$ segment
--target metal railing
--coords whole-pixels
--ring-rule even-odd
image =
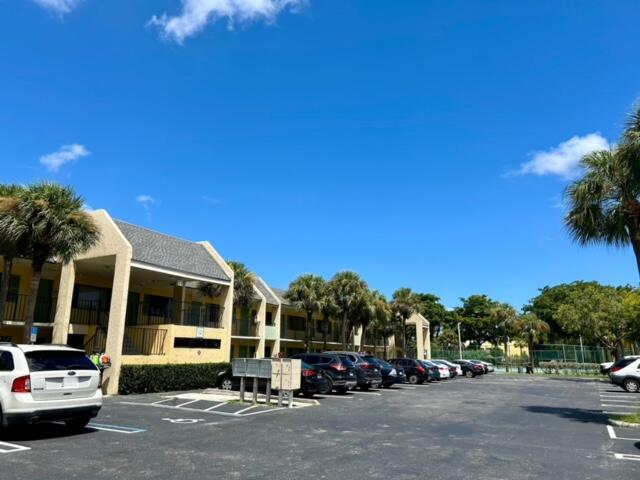
[[[224,308],[216,304],[206,304],[194,302],[179,302],[169,298],[166,304],[159,306],[154,303],[146,301],[127,306],[127,325],[132,326],[155,325],[169,324],[213,328],[221,328]]]
[[[123,355],[165,355],[165,350],[164,345],[167,332],[165,329],[138,327],[125,327],[122,352]]]
[[[234,318],[232,322],[232,336],[258,337],[258,326],[253,319],[238,319]]]
[[[30,295],[16,294],[8,294],[4,309],[0,321],[13,322],[24,322],[27,315]],[[37,297],[34,315],[34,323],[53,323],[55,314],[56,299],[52,297]]]
[[[102,304],[98,301],[81,300],[77,300],[73,303],[70,315],[70,324],[91,325],[98,325],[107,326],[109,315],[109,307]]]

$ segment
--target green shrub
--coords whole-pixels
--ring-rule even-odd
[[[200,364],[177,364],[155,365],[123,365],[121,369],[119,387],[119,394],[150,393],[211,388],[216,386],[218,374],[231,367],[229,363],[202,363]]]
[[[573,372],[576,374],[596,374],[600,373],[599,364],[594,363],[565,362],[553,360],[552,361],[540,362],[539,367],[543,369],[544,373],[551,374],[565,374]]]

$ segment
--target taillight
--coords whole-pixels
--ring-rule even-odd
[[[417,366],[416,369],[420,374],[425,373],[425,369],[421,366]]]
[[[362,363],[358,365],[363,369],[373,369],[376,367],[372,364],[368,363]]]
[[[329,365],[329,366],[335,370],[340,372],[342,371],[346,371],[347,369],[348,368],[340,363],[333,363]]]
[[[317,372],[314,370],[308,369],[304,369],[306,370],[302,370],[302,375],[303,377],[307,377],[315,375]]]
[[[622,369],[622,367],[614,367],[609,371],[614,372],[616,372]]]
[[[31,388],[30,375],[20,377],[16,378],[13,382],[11,391],[14,393],[27,393],[31,392]]]

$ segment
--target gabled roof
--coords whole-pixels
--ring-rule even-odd
[[[272,294],[265,281],[261,278],[257,276],[255,284],[256,287],[262,294],[266,299],[267,303],[273,305],[278,305],[282,302],[273,294]]]
[[[203,245],[161,233],[120,220],[114,219],[115,223],[132,247],[132,260],[150,265],[208,278],[215,280],[230,281],[230,277],[225,272],[221,265],[210,255]]]
[[[277,288],[271,287],[271,289],[277,296],[280,301],[283,305],[290,305],[290,302],[285,297],[286,290],[281,289]]]

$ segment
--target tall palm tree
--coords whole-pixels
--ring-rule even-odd
[[[311,274],[304,274],[292,281],[289,286],[285,296],[292,304],[296,309],[304,311],[306,315],[305,336],[305,348],[308,353],[311,347],[313,332],[313,315],[322,309],[323,298],[325,289],[325,282],[323,278],[319,276]]]
[[[370,295],[370,302],[373,314],[370,328],[373,330],[376,340],[374,340],[374,347],[377,347],[377,338],[382,336],[383,342],[383,356],[386,360],[387,350],[387,340],[390,335],[391,327],[392,312],[391,307],[383,294],[376,290],[373,290]],[[363,329],[363,344],[364,342],[365,333]]]
[[[255,294],[254,286],[256,278],[255,274],[248,269],[245,264],[237,261],[230,260],[226,262],[234,272],[234,288],[233,301],[234,309],[237,308],[249,310],[256,299]]]
[[[328,283],[326,281],[325,283],[322,296],[320,313],[321,312],[323,318],[322,327],[322,333],[323,351],[327,351],[327,336],[330,325],[331,318],[335,318],[339,313],[339,309],[335,302]]]
[[[349,316],[353,311],[361,300],[368,288],[366,283],[357,273],[350,271],[336,273],[329,283],[329,288],[335,304],[337,306],[338,314],[341,318],[342,336],[342,345],[345,350],[347,347],[347,339],[350,332],[349,323]]]
[[[374,319],[374,314],[375,314],[372,295],[370,290],[367,289],[361,297],[359,302],[355,306],[351,316],[353,327],[359,327],[361,332],[359,349],[362,351],[365,344],[367,331]],[[353,347],[348,347],[355,349],[355,340],[354,338]]]
[[[392,298],[391,306],[394,316],[398,323],[398,325],[401,329],[403,354],[406,355],[407,340],[406,323],[411,316],[418,311],[420,304],[417,296],[410,288],[404,287],[394,291]]]
[[[549,325],[532,313],[528,313],[518,317],[513,323],[513,329],[518,337],[527,343],[529,350],[531,370],[535,369],[535,361],[534,348],[536,344],[544,340],[550,331]]]
[[[600,243],[617,247],[632,246],[636,259],[637,267],[640,274],[640,105],[630,119],[620,144],[612,149],[593,152],[583,157],[581,164],[585,171],[583,176],[568,186],[567,195],[570,202],[570,210],[565,218],[565,222],[573,238],[579,243],[584,245]]]
[[[0,254],[3,258],[3,272],[0,283],[0,321],[4,320],[5,307],[9,293],[10,281],[14,258],[24,255],[25,251],[24,238],[15,238],[11,236],[9,232],[0,231]],[[0,184],[0,213],[7,210],[11,211],[14,208],[17,201],[17,194],[23,187],[11,184]]]
[[[23,342],[28,343],[33,324],[38,291],[44,265],[48,261],[59,261],[66,264],[96,244],[100,238],[99,228],[91,216],[83,210],[84,200],[74,192],[72,188],[49,182],[43,182],[25,187],[17,193],[15,202],[9,202],[1,204],[0,219],[0,230],[13,240],[24,239],[26,247],[26,256],[31,259],[32,276],[24,328]]]

